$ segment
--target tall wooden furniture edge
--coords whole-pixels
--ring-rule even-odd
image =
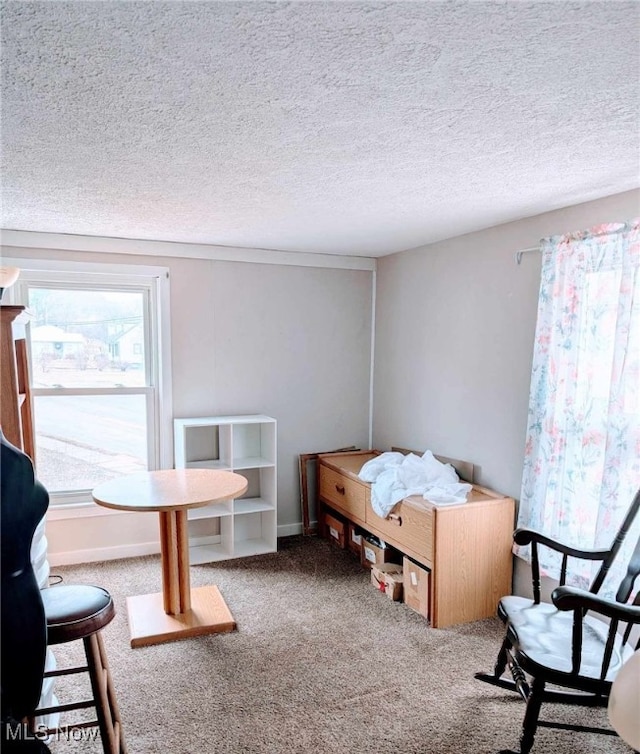
[[[1,388],[0,413],[0,422],[4,435],[11,443],[25,452],[35,464],[35,449],[32,410],[32,401],[28,370],[28,356],[25,336],[16,336],[13,325],[24,326],[33,317],[24,306],[0,305],[0,384]]]
[[[318,479],[318,526],[321,537],[326,535],[325,515],[327,507],[366,531],[377,536],[431,571],[430,598],[431,626],[440,628],[494,616],[499,599],[512,591],[512,538],[515,515],[515,500],[474,483],[469,502],[458,505],[439,506],[416,496],[406,498],[397,505],[386,520],[376,516],[367,520],[341,508],[320,494],[322,468],[327,469],[362,487],[368,512],[370,508],[371,485],[359,479],[357,472],[363,463],[381,452],[377,450],[320,455]],[[431,554],[430,558],[399,542],[392,526],[393,519],[402,518],[402,513],[410,523],[412,519],[425,524],[424,539],[432,542],[426,549]]]

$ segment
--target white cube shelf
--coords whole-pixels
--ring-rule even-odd
[[[263,414],[174,419],[174,451],[176,468],[208,468],[234,471],[246,477],[249,487],[241,498],[188,510],[190,559],[192,565],[277,551],[277,485],[276,462],[277,457],[276,420]]]

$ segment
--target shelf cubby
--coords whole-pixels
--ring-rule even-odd
[[[232,515],[233,511],[233,501],[226,501],[219,503],[215,503],[205,506],[197,508],[193,508],[188,511],[188,516],[189,520],[193,520],[213,518],[219,518]]]
[[[227,559],[233,557],[233,518],[230,514],[223,516],[213,516],[206,518],[189,519],[189,536],[190,564],[194,565]]]
[[[208,424],[206,418],[174,420],[174,444],[175,464],[176,468],[200,468],[231,469],[231,425]]]
[[[247,555],[273,552],[276,548],[276,510],[272,509],[245,513],[239,513],[234,516],[234,557],[240,557]]]

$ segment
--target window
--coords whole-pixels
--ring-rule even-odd
[[[170,465],[167,424],[170,419],[169,362],[167,330],[168,279],[165,268],[116,267],[111,265],[84,265],[81,271],[60,268],[62,263],[49,263],[50,269],[25,268],[24,260],[20,260],[21,274],[15,292],[32,313],[29,336],[30,374],[33,396],[37,475],[50,492],[52,506],[90,501],[90,490],[101,482],[126,474]]]

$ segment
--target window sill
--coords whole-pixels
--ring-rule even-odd
[[[92,518],[106,516],[116,516],[125,514],[128,511],[120,511],[101,507],[92,502],[83,502],[83,503],[51,505],[46,514],[47,521],[54,521],[84,518]]]

